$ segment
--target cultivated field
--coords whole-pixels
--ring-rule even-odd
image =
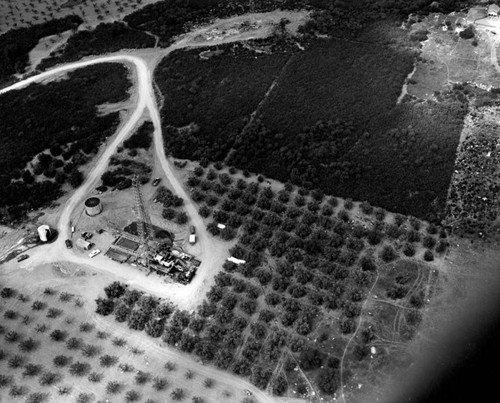
[[[124,401],[142,401],[155,402],[174,401],[178,395],[189,401],[196,396],[204,398],[200,402],[228,402],[240,401],[245,396],[243,390],[209,375],[210,369],[200,366],[179,354],[171,354],[143,334],[126,329],[94,315],[94,300],[102,289],[102,284],[111,281],[111,277],[85,267],[66,264],[37,266],[28,272],[13,262],[2,266],[1,276],[2,294],[0,301],[2,347],[0,353],[0,396],[7,401],[26,396],[30,402],[87,402],[106,399]],[[16,290],[11,297],[5,287],[11,287]],[[51,398],[38,400],[37,393]]]
[[[8,0],[0,0],[0,34],[4,33],[10,29],[29,26],[73,14],[81,17],[84,21],[84,29],[92,28],[102,22],[110,22],[120,20],[126,15],[148,4],[151,4],[159,0],[134,0],[120,1],[98,0],[44,0],[33,2],[25,0],[16,2]]]

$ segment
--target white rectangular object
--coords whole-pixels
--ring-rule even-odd
[[[93,250],[93,251],[89,253],[89,257],[92,258],[99,254],[101,251],[98,249],[97,249]]]
[[[195,244],[196,240],[196,236],[195,234],[191,234],[189,237],[189,243],[191,244]]]
[[[245,264],[246,262],[245,260],[239,259],[236,258],[231,256],[232,257],[227,258],[227,260],[234,263],[239,265],[240,264]]]

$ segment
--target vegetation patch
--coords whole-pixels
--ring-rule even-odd
[[[9,92],[0,96],[0,108],[3,112],[0,129],[0,139],[3,145],[0,150],[0,220],[8,222],[21,217],[27,210],[39,207],[60,196],[62,184],[68,179],[73,186],[78,186],[82,180],[82,176],[76,168],[87,161],[90,156],[96,153],[98,147],[104,139],[112,134],[119,121],[119,112],[114,112],[104,116],[99,116],[97,105],[107,102],[117,102],[125,100],[130,83],[127,78],[127,69],[119,64],[101,64],[71,72],[68,79],[43,85],[33,84],[24,89]]]
[[[209,232],[226,240],[238,240],[230,252],[232,256],[246,261],[240,265],[227,261],[196,313],[176,310],[153,297],[115,282],[105,289],[106,296],[97,300],[97,313],[114,316],[117,321],[126,322],[131,329],[143,330],[152,337],[161,337],[166,343],[248,379],[263,390],[269,385],[277,396],[285,393],[292,382],[301,385],[305,380],[292,371],[297,366],[309,376],[324,394],[333,394],[339,386],[339,360],[353,335],[359,321],[366,325],[375,324],[363,310],[364,302],[371,297],[371,288],[388,300],[410,298],[428,279],[423,254],[427,251],[439,258],[446,247],[446,233],[433,225],[371,207],[368,203],[355,203],[325,196],[320,190],[297,189],[289,184],[277,191],[237,176],[218,171],[220,165],[208,168],[196,167],[186,183],[192,189],[192,196],[207,219]],[[353,359],[348,353],[348,360],[363,361],[374,335],[357,348]],[[413,260],[423,267],[421,276],[415,276]],[[412,245],[414,257],[406,257],[404,246]],[[412,305],[412,309],[420,309],[425,305],[423,300]],[[399,286],[407,287],[401,295],[396,292]],[[298,394],[307,394],[307,387],[303,386]],[[443,243],[444,249],[437,249],[437,243]]]
[[[70,62],[78,60],[85,56],[96,55],[118,51],[124,49],[132,49],[154,47],[155,43],[155,39],[151,36],[143,32],[131,29],[121,22],[114,22],[112,23],[102,23],[92,30],[79,31],[73,34],[62,48],[48,58],[42,60],[38,68],[44,70],[57,64]]]
[[[155,71],[155,79],[164,97],[164,105],[162,110],[165,144],[166,149],[176,157],[180,158],[221,160],[226,156],[236,135],[243,129],[249,117],[253,112],[290,56],[288,53],[258,54],[240,44],[222,46],[224,53],[206,60],[199,59],[200,50],[180,51],[174,52],[162,61]]]
[[[16,73],[23,73],[29,61],[29,53],[37,44],[40,39],[44,37],[60,33],[72,29],[76,29],[83,21],[79,16],[69,16],[67,17],[53,20],[26,28],[20,28],[11,30],[0,36],[0,53],[2,56],[0,59],[0,85],[12,75]]]

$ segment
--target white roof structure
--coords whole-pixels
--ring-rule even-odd
[[[232,257],[227,258],[227,260],[236,264],[237,264],[237,265],[246,263],[246,261],[241,259],[237,259],[237,258],[230,256]]]

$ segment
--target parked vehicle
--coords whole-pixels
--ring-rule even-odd
[[[195,234],[196,232],[196,230],[194,226],[192,225],[189,227],[190,231],[191,234]]]
[[[159,178],[155,178],[152,183],[152,186],[158,186],[159,182],[160,184],[161,178],[157,177]]]
[[[66,247],[69,249],[71,249],[73,246],[72,241],[68,239],[66,239],[65,242]]]
[[[20,262],[30,257],[28,256],[30,255],[24,254],[21,255],[17,257],[17,261]]]
[[[89,257],[92,258],[99,254],[101,251],[98,249],[96,249],[94,250],[89,253]]]

